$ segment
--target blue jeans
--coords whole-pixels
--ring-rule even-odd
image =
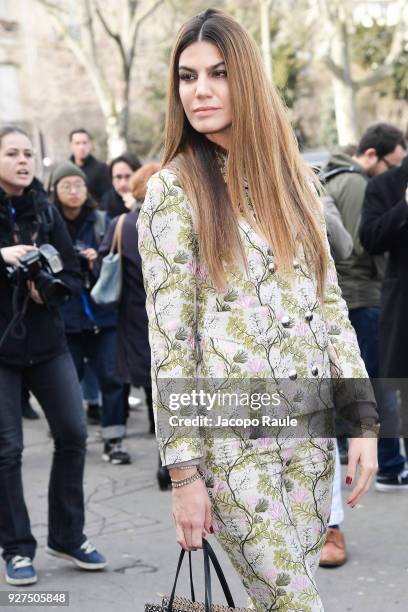
[[[102,394],[102,409],[101,413],[102,435],[104,440],[124,437],[126,420],[125,408],[127,399],[125,386],[118,378],[116,374],[117,360],[117,336],[115,328],[105,328],[96,333],[92,331],[86,331],[75,334],[67,334],[68,343],[77,371],[79,379],[83,379],[85,358],[97,378]]]
[[[375,307],[353,309],[349,311],[349,318],[355,330],[361,353],[369,376],[374,379],[378,379],[379,371],[379,342],[378,338],[380,309]],[[405,460],[399,449],[400,445],[399,438],[396,434],[395,437],[380,437],[378,441],[378,453],[379,475],[390,476],[398,475],[404,468]],[[391,429],[396,430],[399,422],[399,411],[396,395],[391,391],[386,391],[381,385],[380,381],[373,381],[373,387],[376,397],[380,423],[386,425],[389,421],[394,422],[394,428],[391,423]],[[390,432],[390,426],[385,427]]]
[[[37,543],[31,532],[30,521],[24,499],[21,470],[23,443],[21,397],[23,384],[32,390],[41,405],[49,425],[54,441],[54,450],[48,492],[48,545],[54,548],[68,550],[78,547],[87,539],[83,532],[84,522],[84,507],[83,480],[86,446],[86,426],[82,404],[81,390],[71,356],[68,352],[46,362],[23,369],[0,366],[0,545],[3,549],[2,557],[7,560],[15,555],[34,557]]]
[[[95,375],[87,362],[86,361],[84,369],[84,375],[81,386],[82,386],[83,399],[89,404],[100,405],[100,391],[98,381]]]

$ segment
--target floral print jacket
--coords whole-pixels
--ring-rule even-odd
[[[350,379],[367,379],[367,373],[361,357],[355,333],[349,321],[347,307],[339,289],[334,263],[330,255],[324,302],[317,299],[317,283],[309,271],[301,252],[295,261],[293,275],[280,274],[268,245],[245,220],[240,220],[240,231],[248,263],[247,270],[238,266],[226,266],[227,289],[222,293],[217,292],[199,255],[192,208],[176,177],[171,171],[163,169],[150,179],[145,200],[138,221],[139,249],[142,260],[152,357],[153,404],[157,423],[160,411],[169,409],[159,399],[158,386],[161,379],[193,380],[199,367],[201,376],[210,379],[227,379],[232,377],[288,379],[316,377],[330,379],[335,369],[339,377]],[[180,439],[176,436],[162,436],[157,432],[163,465],[169,465],[198,458],[203,455],[203,443],[199,436]],[[356,399],[374,401],[364,396]]]

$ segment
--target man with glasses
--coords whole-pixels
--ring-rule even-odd
[[[350,312],[350,320],[356,328],[360,328],[366,317],[371,315],[367,309],[380,307],[380,289],[384,267],[384,256],[376,258],[366,252],[359,241],[359,229],[364,196],[369,178],[386,172],[390,167],[399,166],[404,156],[406,145],[403,134],[397,127],[384,123],[378,123],[371,126],[364,132],[353,156],[337,151],[330,158],[324,170],[325,185],[328,193],[333,199],[341,215],[344,226],[353,238],[353,251],[349,258],[337,263],[337,270],[342,291]]]
[[[404,156],[406,145],[403,133],[397,128],[387,123],[377,123],[369,127],[362,136],[353,156],[339,150],[332,155],[322,173],[323,180],[328,195],[332,197],[340,213],[344,227],[353,238],[353,251],[349,257],[335,262],[340,286],[349,309],[349,318],[355,329],[360,348],[370,378],[379,378],[379,360],[378,327],[380,311],[380,294],[385,265],[385,253],[375,257],[364,249],[359,238],[359,230],[365,191],[370,178],[386,172],[390,167],[399,166]],[[386,472],[395,475],[401,473],[404,469],[405,458],[399,453],[398,438],[379,439],[378,451],[379,473]],[[328,532],[329,536],[322,552],[321,565],[330,567],[342,565],[346,558],[344,539],[337,523],[333,525],[331,518]],[[375,384],[376,396],[381,420],[386,414],[390,420],[398,420],[398,409],[395,398],[392,394],[381,393]],[[332,516],[342,516],[342,512],[335,512],[332,507]],[[408,478],[405,485],[408,490]],[[333,523],[339,522],[336,518]]]

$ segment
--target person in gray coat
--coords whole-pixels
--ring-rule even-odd
[[[353,240],[351,235],[344,227],[340,213],[333,198],[329,194],[321,197],[324,209],[325,221],[326,221],[328,240],[330,245],[331,253],[335,262],[347,258],[351,255],[353,248]]]

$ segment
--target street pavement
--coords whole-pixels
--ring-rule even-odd
[[[88,448],[85,478],[86,506],[86,534],[108,558],[109,564],[105,571],[92,573],[78,570],[71,563],[47,556],[44,551],[47,529],[47,485],[52,452],[52,446],[44,416],[38,421],[24,421],[25,448],[23,460],[23,474],[26,500],[31,518],[33,532],[39,543],[35,563],[39,579],[37,584],[24,588],[8,587],[0,575],[0,591],[70,591],[69,612],[143,612],[145,602],[160,602],[160,594],[169,594],[173,582],[179,548],[176,542],[171,513],[171,493],[159,491],[155,476],[158,458],[154,437],[148,435],[146,406],[142,404],[130,413],[126,445],[132,456],[133,463],[129,466],[114,466],[101,461],[102,445],[96,425],[89,428]],[[349,561],[340,569],[318,569],[317,578],[326,612],[406,612],[408,608],[408,493],[379,493],[371,490],[355,509],[346,508],[343,526],[349,555]],[[247,598],[238,578],[212,536],[212,542],[225,572],[237,606],[246,606]],[[201,552],[192,555],[197,595],[203,594],[202,564]],[[214,575],[213,600],[221,604],[223,600]],[[187,594],[187,567],[180,581],[180,594]],[[52,609],[44,606],[32,606],[36,610]],[[11,609],[0,605],[1,610]]]

